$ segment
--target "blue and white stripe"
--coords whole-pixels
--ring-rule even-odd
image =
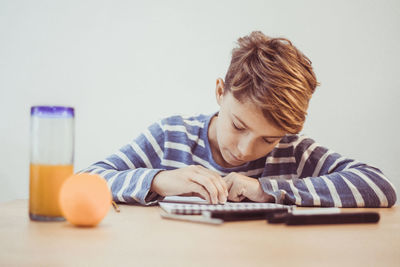
[[[217,172],[222,176],[235,172],[258,179],[264,191],[274,196],[276,203],[292,204],[300,206],[372,207],[391,207],[396,201],[396,194],[393,184],[377,169],[354,160],[348,159],[332,151],[321,146],[306,136],[290,135],[284,137],[271,153],[265,157],[234,168],[225,168],[218,165],[214,160],[211,153],[207,132],[212,116],[199,115],[195,117],[172,116],[148,127],[140,136],[107,158],[92,165],[82,171],[97,174],[105,178],[112,192],[114,200],[121,203],[138,203],[149,205],[157,202],[158,196],[150,191],[151,183],[155,175],[160,171],[181,168],[191,165],[200,165]]]

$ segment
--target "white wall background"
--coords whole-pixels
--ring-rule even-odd
[[[72,105],[76,110],[75,170],[81,169],[113,152],[139,134],[142,129],[157,119],[177,113],[189,114],[210,113],[217,110],[214,94],[215,78],[224,76],[230,60],[230,53],[238,37],[259,29],[268,35],[287,37],[311,59],[321,85],[312,99],[307,123],[303,132],[329,148],[344,155],[380,167],[400,190],[399,140],[400,60],[400,1],[248,1],[93,1],[42,1],[0,0],[0,202],[29,196],[29,111],[31,105]]]

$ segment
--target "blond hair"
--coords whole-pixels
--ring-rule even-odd
[[[238,43],[239,47],[233,49],[231,62],[225,78],[225,92],[232,92],[233,96],[241,102],[249,100],[258,106],[262,111],[266,119],[274,124],[279,128],[288,133],[297,133],[301,131],[306,118],[309,101],[318,84],[309,59],[293,45],[288,39],[282,38],[271,38],[256,30],[249,35],[238,39]]]

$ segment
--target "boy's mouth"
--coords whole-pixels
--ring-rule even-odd
[[[240,164],[244,163],[245,161],[240,159],[233,154],[234,153],[229,152],[229,153],[231,157],[235,163]]]

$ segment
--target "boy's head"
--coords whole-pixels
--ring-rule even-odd
[[[233,50],[231,63],[225,78],[225,82],[217,78],[216,91],[217,102],[221,106],[216,120],[211,121],[209,138],[215,159],[220,165],[229,167],[237,166],[264,156],[271,152],[283,136],[289,133],[293,134],[301,131],[306,117],[309,100],[317,85],[316,77],[312,69],[310,60],[294,47],[289,40],[281,38],[270,38],[259,32],[255,32],[238,40],[239,46]]]
[[[309,101],[317,85],[317,81],[311,65],[311,61],[288,40],[283,38],[271,38],[256,30],[249,35],[238,39],[239,47],[232,50],[232,59],[227,73],[225,77],[224,93],[230,92],[238,101],[243,102],[250,100],[254,105],[261,109],[266,119],[285,132],[294,134],[300,132],[305,121]]]

